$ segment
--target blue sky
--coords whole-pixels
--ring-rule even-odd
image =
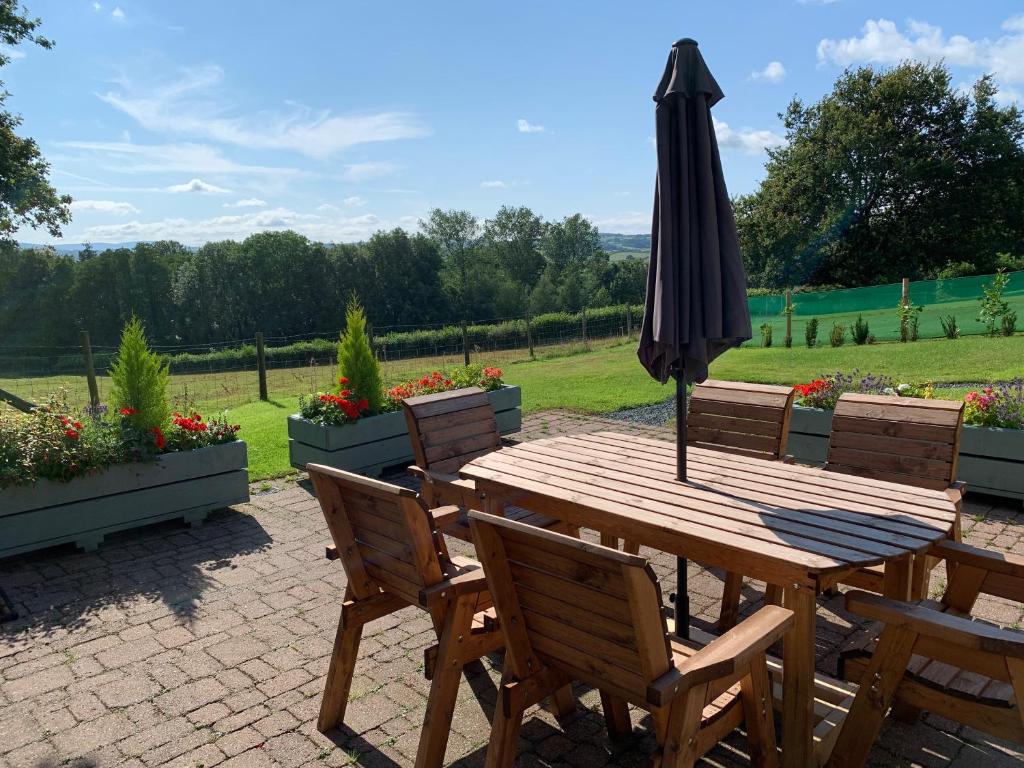
[[[466,208],[485,218],[503,204],[527,204],[549,219],[582,211],[604,231],[643,232],[649,228],[654,168],[652,95],[674,39],[694,36],[727,96],[714,110],[730,192],[750,192],[763,175],[764,147],[782,140],[778,114],[794,95],[811,102],[826,92],[844,67],[862,63],[891,64],[905,58],[944,59],[964,86],[986,71],[995,72],[1003,100],[1024,103],[1024,8],[1017,2],[875,2],[868,0],[807,0],[688,2],[360,2],[135,2],[131,0],[25,0],[57,45],[51,52],[24,45],[0,75],[13,95],[8,104],[24,116],[24,132],[38,140],[53,167],[52,183],[75,198],[74,222],[65,229],[65,242],[174,238],[192,244],[287,227],[321,240],[352,241],[393,225],[412,229],[432,206]],[[47,243],[45,232],[23,230],[19,240]]]

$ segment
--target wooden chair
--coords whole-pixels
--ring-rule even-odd
[[[660,749],[652,764],[674,768],[690,766],[736,726],[745,722],[754,765],[775,766],[777,762],[771,692],[764,650],[782,636],[793,623],[793,612],[770,605],[699,651],[670,639],[657,580],[646,559],[475,510],[469,513],[472,532],[506,640],[506,659],[486,761],[487,768],[513,766],[524,710],[552,691],[576,679],[599,689],[607,726],[613,738],[631,731],[627,702],[651,712]]]
[[[426,652],[426,672],[432,683],[415,765],[419,768],[435,767],[442,765],[463,666],[504,646],[501,634],[497,627],[482,569],[472,559],[450,557],[421,498],[411,490],[325,466],[310,464],[307,468],[348,579],[317,726],[322,733],[343,723],[364,624],[413,605],[429,614],[440,644]]]
[[[964,406],[964,402],[845,393],[841,396],[835,408],[825,470],[937,490],[946,490],[957,503],[957,518],[954,525],[954,539],[960,541],[960,524],[959,507],[967,485],[956,481],[957,467]],[[862,569],[843,579],[842,583],[860,589],[881,593],[884,574],[884,565]],[[936,557],[926,556],[915,559],[911,590],[914,598],[926,598],[930,574],[939,561]]]
[[[1017,602],[1024,600],[1024,557],[1008,554],[997,554],[952,541],[937,546],[934,552],[945,559],[951,575],[942,601],[899,602],[858,590],[846,594],[847,610],[880,623],[857,635],[840,657],[840,675],[861,685],[828,765],[838,768],[860,768],[890,706],[900,719],[913,722],[923,710],[951,719],[998,737],[1024,745],[1024,634],[972,619],[970,614],[979,594],[995,595]]]
[[[786,451],[795,392],[794,387],[711,380],[695,386],[690,398],[687,417],[687,445],[791,463],[793,459]],[[726,571],[718,629],[723,632],[735,625],[738,617],[743,579],[740,573]],[[770,590],[769,598],[778,604],[781,597],[777,590]]]
[[[445,533],[466,541],[471,540],[465,510],[481,507],[481,497],[472,481],[460,479],[457,471],[472,459],[500,449],[501,441],[494,410],[485,392],[477,387],[470,387],[409,398],[402,403],[412,444],[416,465],[409,467],[409,472],[420,478],[423,498],[429,507],[456,505],[463,512],[444,526]],[[564,527],[560,522],[546,516],[510,507],[507,516],[541,527]]]

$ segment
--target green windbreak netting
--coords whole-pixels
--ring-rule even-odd
[[[819,320],[818,343],[826,345],[834,323],[846,327],[848,342],[851,328],[860,315],[868,323],[871,333],[879,340],[899,339],[899,318],[896,310],[902,295],[902,284],[884,285],[823,292],[798,293],[793,295],[792,335],[794,345],[804,345],[806,321],[815,317]],[[983,287],[992,283],[992,275],[940,280],[911,282],[909,288],[910,300],[916,305],[925,307],[919,318],[919,334],[921,338],[941,337],[943,333],[941,318],[954,317],[962,335],[986,333],[986,327],[977,320]],[[760,325],[767,323],[773,327],[773,345],[782,345],[785,334],[785,297],[781,295],[748,298],[755,344],[760,343]],[[1019,314],[1018,329],[1024,331],[1024,272],[1009,273],[1010,279],[1004,297],[1012,309]]]

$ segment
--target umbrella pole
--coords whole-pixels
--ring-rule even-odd
[[[677,454],[677,480],[682,482],[687,480],[686,455],[686,388],[684,370],[680,368],[676,380],[676,413],[677,427],[676,432]],[[677,636],[683,639],[689,639],[689,627],[690,609],[688,593],[687,559],[677,556],[677,582],[674,600]]]

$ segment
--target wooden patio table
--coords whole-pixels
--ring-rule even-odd
[[[770,594],[796,613],[796,622],[783,643],[782,757],[785,767],[810,767],[827,755],[814,755],[814,728],[816,595],[860,567],[885,563],[885,595],[903,600],[910,598],[912,558],[953,532],[955,505],[946,493],[692,447],[688,451],[688,481],[675,480],[675,447],[672,443],[609,432],[531,440],[475,459],[461,468],[460,476],[474,480],[485,495],[485,511],[501,514],[505,505],[517,505],[613,536],[767,582]]]

